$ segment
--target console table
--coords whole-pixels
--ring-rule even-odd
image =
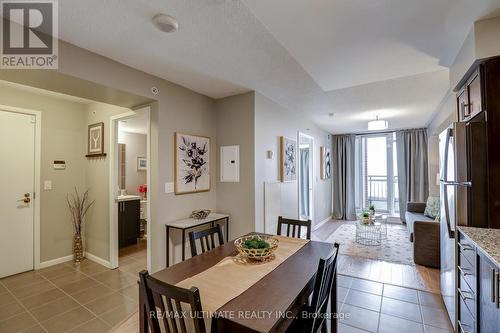
[[[225,233],[226,243],[229,239],[229,215],[225,214],[211,213],[204,219],[198,219],[190,218],[169,222],[165,224],[166,230],[166,267],[169,267],[170,241],[170,229],[176,229],[181,230],[182,234],[182,261],[186,260],[185,259],[185,250],[186,230],[209,224],[213,227],[217,221],[218,222],[225,221],[226,225],[226,231]]]

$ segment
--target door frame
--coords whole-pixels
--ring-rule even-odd
[[[109,205],[110,227],[109,243],[110,245],[110,268],[113,269],[119,267],[118,229],[118,220],[116,196],[115,189],[117,185],[118,155],[117,149],[118,143],[118,124],[119,120],[130,118],[136,115],[136,111],[147,109],[148,128],[147,135],[147,162],[148,166],[147,175],[147,181],[148,191],[151,191],[151,105],[144,105],[124,113],[116,115],[110,117],[110,127],[109,154]],[[152,221],[151,204],[151,192],[148,193],[147,210],[147,269],[151,272],[151,225]]]
[[[298,219],[301,219],[300,208],[301,197],[300,184],[301,167],[300,158],[300,138],[304,137],[310,140],[310,158],[309,162],[311,175],[311,193],[309,202],[310,214],[309,218],[314,226],[314,193],[315,171],[314,173],[315,167],[315,148],[314,137],[305,133],[298,131],[297,134],[297,168],[298,174],[297,174],[298,206]]]
[[[34,193],[32,202],[34,206],[33,211],[34,216],[33,221],[33,269],[40,269],[40,251],[41,253],[40,244],[40,209],[41,195],[42,195],[40,178],[41,172],[41,134],[42,112],[37,110],[15,107],[0,104],[0,111],[3,111],[22,114],[30,115],[35,117],[35,144],[34,167],[34,182],[33,187]]]

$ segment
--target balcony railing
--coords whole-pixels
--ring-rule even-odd
[[[368,175],[367,178],[366,196],[368,203],[373,203],[377,209],[385,211],[389,210],[388,205],[388,176]],[[399,203],[398,182],[397,175],[394,179],[393,187],[394,201],[394,207],[397,212],[399,209]]]

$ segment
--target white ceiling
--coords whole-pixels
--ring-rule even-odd
[[[366,113],[382,105],[386,109],[400,110],[398,114],[388,114],[391,126],[425,126],[447,91],[448,85],[442,71],[451,63],[473,22],[500,8],[500,0],[265,0],[153,0],[145,1],[123,0],[67,0],[59,2],[60,38],[128,65],[177,83],[214,98],[219,98],[250,90],[256,90],[293,111],[312,117],[322,128],[334,132],[353,131],[366,126]],[[179,19],[180,30],[173,34],[165,34],[154,28],[150,18],[160,12],[167,13]],[[407,86],[422,87],[417,91],[408,92],[397,82],[404,82]],[[325,118],[330,111],[336,113],[333,119]]]

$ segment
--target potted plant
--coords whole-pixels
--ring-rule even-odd
[[[372,203],[370,203],[368,207],[369,213],[370,211],[371,216],[374,216],[375,214],[375,205]]]
[[[366,211],[364,211],[361,215],[361,219],[362,223],[367,224],[371,223],[370,222],[370,212]]]
[[[73,243],[73,247],[74,263],[80,263],[84,259],[83,252],[83,244],[81,235],[83,226],[85,221],[85,217],[89,208],[94,204],[95,201],[89,202],[88,195],[88,189],[81,197],[76,188],[75,189],[75,194],[67,194],[67,203],[72,216],[72,220],[74,232]]]

